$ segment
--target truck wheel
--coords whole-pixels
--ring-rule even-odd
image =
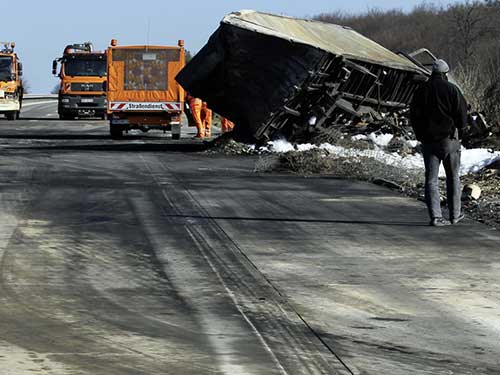
[[[179,124],[173,124],[171,127],[171,135],[173,140],[179,140],[181,137],[181,125]]]
[[[123,137],[123,129],[121,126],[115,125],[110,125],[109,131],[110,129],[110,135],[112,139],[119,139]]]
[[[20,119],[20,111],[16,111],[16,116],[15,114],[16,120],[18,120]]]
[[[16,111],[10,111],[12,112],[7,112],[5,115],[8,121],[12,121],[16,119]]]

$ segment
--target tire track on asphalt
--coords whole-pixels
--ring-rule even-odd
[[[148,247],[136,217],[132,214],[125,198],[130,194],[129,188],[122,188],[117,197],[115,188],[102,187],[82,188],[77,175],[67,175],[64,182],[59,180],[57,172],[64,164],[51,173],[50,163],[24,163],[30,167],[20,167],[15,175],[16,183],[8,188],[15,191],[13,197],[0,196],[3,219],[12,222],[0,249],[0,331],[0,368],[14,368],[24,372],[26,368],[17,363],[29,357],[28,368],[38,370],[42,374],[98,374],[115,375],[127,373],[142,374],[163,374],[167,368],[177,374],[202,374],[213,371],[210,348],[202,342],[194,320],[186,310],[176,311],[175,295],[164,293],[173,289],[144,252],[138,251]],[[112,202],[112,219],[94,223],[95,209],[106,207],[105,202]],[[5,212],[17,212],[15,221]],[[87,180],[94,177],[88,167]],[[18,193],[19,185],[26,186],[22,193]],[[10,354],[4,361],[1,357],[4,353]],[[46,367],[36,365],[43,360]]]
[[[163,196],[165,204],[164,212],[166,216],[187,217],[198,217],[198,225],[192,225],[188,227],[194,243],[205,260],[211,267],[226,290],[241,315],[270,353],[281,372],[289,375],[322,374],[333,374],[352,375],[353,373],[289,303],[279,291],[257,268],[237,245],[209,215],[189,190],[189,186],[156,157],[143,158],[146,166],[159,188],[163,189]]]
[[[181,296],[192,306],[196,317],[203,327],[202,335],[207,337],[215,353],[215,359],[222,374],[233,375],[242,375],[287,374],[277,361],[272,362],[272,354],[263,348],[257,337],[253,338],[249,333],[247,324],[233,305],[223,286],[218,284],[218,279],[212,269],[206,267],[205,261],[196,248],[196,243],[190,235],[189,228],[192,223],[176,218],[167,218],[176,207],[166,207],[162,202],[163,198],[162,189],[154,188],[160,193],[152,197],[136,197],[136,211],[150,213],[149,217],[144,215],[142,226],[148,230],[150,241],[154,242],[159,260],[163,263],[167,273]],[[147,160],[142,158],[149,173],[156,182],[158,177]],[[155,208],[151,206],[151,202],[160,202],[155,215]]]

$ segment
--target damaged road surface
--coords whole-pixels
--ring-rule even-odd
[[[387,124],[399,128],[402,124],[399,117],[407,108],[418,85],[430,75],[429,70],[412,56],[394,53],[350,28],[321,22],[297,19],[250,11],[241,11],[227,15],[205,46],[175,78],[190,93],[207,101],[210,108],[236,123],[236,136],[244,140],[265,142],[279,135],[285,136],[290,140],[299,138],[318,129],[348,124],[363,125],[370,123]]]
[[[56,104],[31,104],[24,109],[23,120],[13,122],[0,121],[0,373],[8,375],[268,374],[293,375],[326,374],[354,374],[427,375],[431,374],[494,375],[500,373],[498,329],[500,271],[499,233],[472,222],[446,228],[428,228],[425,207],[419,202],[402,197],[382,187],[331,178],[304,178],[288,175],[258,175],[253,172],[255,158],[205,154],[197,141],[173,142],[158,132],[111,142],[104,122],[91,120],[67,122],[56,120]]]

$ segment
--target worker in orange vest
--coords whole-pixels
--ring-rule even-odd
[[[197,129],[197,133],[196,138],[204,138],[206,135],[205,130],[205,126],[204,122],[202,118],[202,111],[203,103],[201,99],[193,97],[194,96],[187,95],[186,99],[190,108],[193,120],[195,125]]]
[[[221,132],[224,133],[232,131],[234,127],[234,123],[226,118],[222,116],[221,121]]]
[[[207,137],[211,137],[212,119],[212,110],[208,109],[206,101],[202,103],[201,112],[201,119],[203,123],[204,129],[204,136]]]

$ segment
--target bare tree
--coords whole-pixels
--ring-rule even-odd
[[[496,30],[496,21],[486,5],[480,1],[467,1],[461,4],[449,6],[448,13],[452,45],[456,59],[465,67],[467,67],[474,63],[477,56],[475,52],[479,42],[484,41],[485,39],[494,35]]]

